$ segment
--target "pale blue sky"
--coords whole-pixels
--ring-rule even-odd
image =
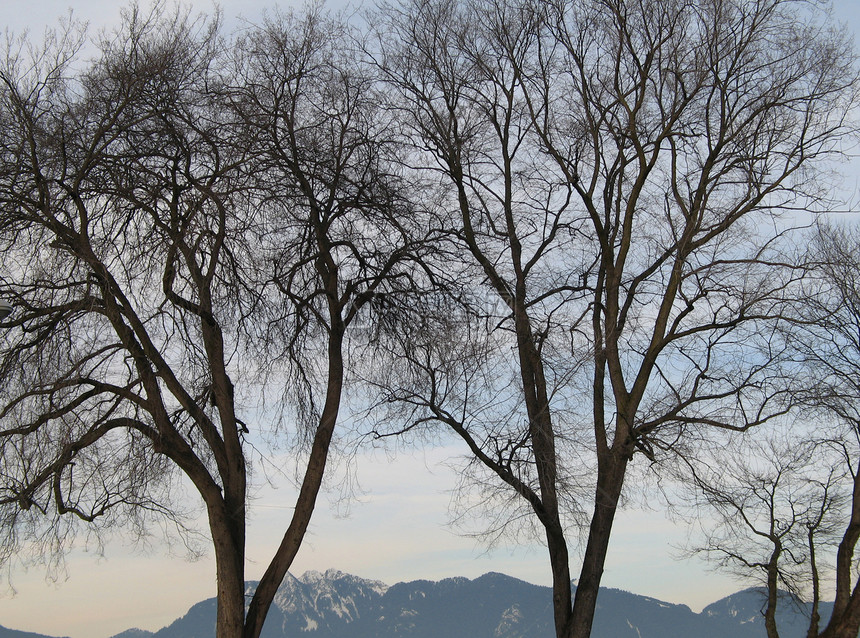
[[[322,571],[330,567],[390,583],[420,578],[437,579],[453,576],[476,577],[488,571],[499,571],[538,584],[550,584],[546,552],[540,545],[499,548],[489,553],[473,540],[457,535],[446,525],[450,495],[458,476],[443,462],[461,450],[441,448],[423,452],[405,452],[392,459],[381,451],[363,453],[354,463],[364,496],[352,503],[347,518],[336,504],[336,491],[324,496],[292,571],[297,574],[310,569]],[[105,638],[133,626],[155,631],[187,611],[191,604],[215,594],[214,565],[208,556],[195,562],[186,562],[179,547],[172,554],[157,544],[147,552],[136,551],[119,541],[105,546],[103,558],[94,548],[83,548],[69,556],[67,573],[57,583],[47,582],[42,568],[12,573],[15,597],[0,586],[0,626],[72,638]],[[622,513],[616,524],[603,584],[691,606],[695,610],[739,588],[738,584],[707,570],[701,562],[673,560],[673,546],[683,544],[687,530],[665,519],[662,513],[631,509]],[[122,4],[107,0],[0,0],[0,23],[17,32],[27,27],[35,37],[73,5],[76,17],[89,21],[93,29],[117,24]],[[259,578],[286,525],[295,493],[289,488],[274,491],[266,487],[255,500],[249,525],[248,578]],[[224,0],[221,4],[229,25],[241,15],[254,19],[264,7],[274,6],[270,0]],[[860,1],[838,0],[834,7],[835,16],[860,34]],[[211,10],[213,3],[195,0],[197,10]]]

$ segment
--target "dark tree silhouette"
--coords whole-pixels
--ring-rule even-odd
[[[215,19],[196,18],[158,3],[150,14],[129,8],[120,29],[101,43],[101,52],[90,65],[77,60],[73,30],[58,34],[37,54],[26,40],[7,53],[0,69],[0,243],[4,254],[0,296],[15,307],[3,324],[0,501],[6,558],[25,541],[39,536],[46,548],[63,549],[78,520],[95,529],[146,524],[154,514],[178,521],[167,490],[178,471],[191,483],[205,505],[217,570],[217,638],[259,637],[269,605],[304,536],[320,489],[341,404],[348,334],[375,289],[397,287],[404,239],[396,219],[404,216],[395,176],[385,170],[385,130],[355,59],[345,51],[344,27],[318,10],[278,18],[231,42]],[[285,382],[283,394],[308,442],[299,494],[283,539],[250,602],[245,591],[245,541],[251,433],[274,425],[254,422],[261,413],[245,407],[262,372],[269,383]]]

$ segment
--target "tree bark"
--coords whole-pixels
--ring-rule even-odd
[[[241,507],[241,514],[232,516],[227,503],[223,503],[215,505],[207,504],[209,511],[209,519],[215,553],[217,590],[217,611],[215,633],[215,638],[241,638],[245,620],[244,589],[244,506]]]
[[[777,538],[773,539],[774,547],[769,563],[767,565],[767,604],[764,615],[765,619],[765,626],[768,638],[779,638],[779,634],[776,622],[776,612],[778,600],[778,585],[779,559],[782,552],[781,541]]]
[[[572,593],[568,551],[566,542],[560,526],[556,528],[547,526],[546,535],[551,568],[553,579],[553,600],[554,622],[557,638],[565,638],[569,635],[572,619]]]
[[[855,473],[850,520],[837,551],[836,568],[836,592],[833,610],[830,620],[819,638],[856,638],[860,630],[860,581],[851,589],[854,563],[854,551],[860,536],[860,474]]]
[[[589,638],[594,618],[596,604],[608,549],[613,524],[623,486],[629,456],[618,453],[622,450],[613,447],[599,456],[597,483],[594,508],[580,576],[577,586],[573,606],[572,621],[568,638]]]
[[[855,588],[855,594],[852,598],[851,604],[838,616],[833,616],[824,631],[820,634],[820,638],[856,638],[860,632],[860,596]]]
[[[807,634],[807,638],[814,638],[818,635],[820,619],[819,606],[820,608],[820,582],[814,538],[814,528],[809,528],[807,534],[809,554],[809,559],[812,583],[812,589],[813,595],[809,626]]]

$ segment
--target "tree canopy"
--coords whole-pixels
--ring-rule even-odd
[[[810,406],[793,373],[802,365],[834,366],[844,348],[797,350],[788,326],[805,326],[826,343],[836,309],[802,317],[795,310],[822,268],[791,254],[805,215],[824,209],[830,195],[821,177],[855,133],[859,82],[852,45],[817,5],[797,0],[407,0],[380,5],[354,23],[316,7],[275,14],[232,35],[213,17],[156,4],[149,13],[131,5],[118,31],[102,37],[94,60],[79,59],[83,36],[71,25],[38,48],[24,39],[8,47],[0,65],[0,295],[15,311],[0,322],[0,506],[7,559],[27,537],[61,550],[74,521],[100,529],[166,517],[182,525],[169,494],[176,476],[190,481],[205,506],[217,564],[219,638],[258,638],[273,596],[303,540],[319,493],[348,384],[357,383],[377,439],[423,430],[449,432],[462,442],[496,534],[521,520],[539,530],[548,549],[557,637],[588,637],[617,510],[630,482],[676,458],[691,459],[713,432],[743,433]],[[244,575],[250,436],[261,427],[253,396],[260,381],[274,387],[305,449],[296,451],[302,479],[292,518],[259,586],[246,602]],[[571,586],[570,538],[583,535],[576,591]],[[819,288],[821,309],[844,292],[833,282]],[[827,408],[841,417],[845,388],[833,386]],[[824,237],[819,262],[833,265],[836,244]],[[849,564],[858,533],[844,540]],[[856,612],[846,597],[843,617]]]

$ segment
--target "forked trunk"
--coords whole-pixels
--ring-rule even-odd
[[[553,605],[555,629],[557,638],[566,638],[570,630],[572,615],[572,594],[568,550],[560,525],[558,528],[546,527],[546,534],[553,580]]]

